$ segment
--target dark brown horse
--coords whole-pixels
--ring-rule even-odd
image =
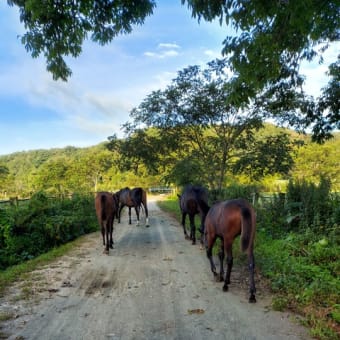
[[[196,244],[196,229],[194,219],[195,221],[195,215],[199,214],[201,218],[201,222],[200,231],[203,235],[204,231],[204,223],[205,217],[209,209],[208,202],[208,194],[206,189],[201,186],[197,186],[189,185],[184,188],[182,195],[178,195],[180,208],[182,215],[182,223],[184,234],[186,239],[192,240],[192,245]],[[190,225],[190,238],[188,235],[185,225],[186,215],[189,215]]]
[[[104,253],[109,254],[109,248],[113,249],[113,229],[114,217],[117,216],[118,206],[117,201],[114,197],[114,195],[108,192],[97,192],[95,199],[95,207],[98,220],[101,227],[101,231],[103,240],[103,244],[105,247]]]
[[[143,207],[145,212],[146,220],[146,226],[149,227],[148,217],[147,198],[145,190],[139,187],[131,189],[127,188],[122,189],[116,193],[116,194],[119,199],[119,203],[120,205],[118,215],[118,223],[120,223],[121,211],[126,205],[129,209],[129,224],[131,224],[131,208],[134,207],[136,212],[137,218],[137,225],[139,225],[139,221],[140,211],[141,207]]]
[[[250,293],[249,302],[256,302],[255,294],[256,290],[254,280],[254,272],[255,264],[253,252],[253,246],[256,228],[256,218],[254,209],[245,199],[236,199],[217,203],[210,208],[205,220],[205,240],[207,252],[207,256],[210,262],[212,272],[219,281],[223,281],[223,264],[225,252],[227,256],[227,270],[224,282],[223,291],[227,291],[230,280],[230,276],[233,264],[232,247],[235,237],[241,234],[241,250],[247,253],[250,278]],[[216,268],[212,256],[213,245],[218,237],[222,240],[221,246],[221,250],[219,254],[220,264],[220,272],[219,277],[216,272]]]

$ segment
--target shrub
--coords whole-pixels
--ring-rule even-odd
[[[25,205],[21,207],[13,207],[0,211],[0,243],[1,247],[0,256],[0,270],[13,265],[32,258],[45,252],[52,248],[70,241],[85,233],[91,232],[97,230],[97,223],[94,211],[93,197],[90,195],[75,195],[72,199],[68,198],[62,198],[50,199],[43,193],[39,192],[33,196],[31,200]]]

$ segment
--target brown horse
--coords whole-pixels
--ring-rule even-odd
[[[103,240],[103,244],[105,247],[104,253],[109,254],[109,248],[113,249],[113,229],[114,217],[117,216],[118,206],[117,201],[114,196],[114,195],[108,192],[97,192],[95,199],[95,207],[98,220],[101,227],[101,231]]]
[[[139,187],[131,189],[127,187],[120,190],[116,194],[119,199],[120,205],[118,215],[118,223],[120,223],[121,211],[126,205],[129,209],[129,224],[131,224],[131,208],[134,207],[136,212],[137,218],[137,225],[139,225],[140,208],[143,207],[145,212],[146,218],[146,227],[149,227],[148,217],[147,198],[145,190]]]
[[[213,274],[219,281],[223,281],[223,264],[225,253],[227,254],[227,270],[224,282],[223,291],[227,291],[230,280],[230,276],[233,264],[232,248],[233,242],[236,236],[241,235],[241,250],[247,252],[250,277],[250,293],[249,302],[256,302],[255,294],[256,290],[254,280],[254,272],[255,264],[253,252],[253,248],[256,226],[256,218],[254,209],[245,199],[235,199],[217,203],[210,208],[205,220],[205,240],[207,252]],[[219,254],[220,264],[220,271],[219,278],[216,269],[212,256],[212,248],[217,238],[222,239],[221,250]]]
[[[203,235],[204,231],[204,223],[205,217],[209,209],[208,202],[208,194],[206,189],[201,186],[197,186],[189,185],[184,188],[182,195],[178,195],[180,208],[182,215],[182,223],[184,234],[186,239],[192,240],[192,245],[196,244],[196,229],[194,221],[195,219],[195,215],[199,214],[201,218],[201,222],[200,231]],[[186,229],[185,224],[186,215],[189,215],[190,225],[190,237],[189,237]]]

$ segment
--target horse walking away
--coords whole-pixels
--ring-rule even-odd
[[[130,189],[127,187],[121,190],[116,193],[117,197],[118,195],[120,205],[118,215],[118,223],[120,223],[121,211],[126,205],[129,209],[129,224],[131,224],[131,208],[134,206],[137,217],[137,225],[139,225],[139,220],[141,206],[143,208],[145,213],[146,219],[146,227],[149,227],[148,215],[147,198],[146,191],[140,187],[135,187],[137,188]]]
[[[227,270],[224,281],[223,291],[227,291],[230,280],[230,276],[233,264],[232,246],[235,238],[241,234],[241,251],[247,252],[248,260],[248,266],[250,278],[249,299],[250,304],[256,302],[255,293],[256,291],[254,279],[254,273],[255,265],[253,249],[256,227],[256,216],[253,208],[245,199],[236,199],[217,203],[210,208],[205,220],[205,241],[208,258],[210,262],[211,270],[217,280],[222,281],[224,273],[223,266],[224,257],[226,252],[227,258]],[[218,276],[215,265],[213,261],[212,254],[213,246],[217,238],[221,238],[221,249],[219,254],[220,266],[220,272]]]
[[[184,188],[182,195],[178,195],[179,199],[179,203],[182,216],[182,223],[184,234],[186,239],[192,240],[192,245],[196,244],[196,233],[195,220],[195,215],[199,214],[201,218],[201,222],[200,231],[203,236],[204,230],[204,221],[207,213],[209,209],[208,200],[208,192],[204,187],[196,185],[197,186],[189,185]],[[190,235],[189,237],[185,225],[186,215],[189,215],[190,227]],[[202,237],[201,242],[202,244]]]
[[[97,192],[95,199],[95,206],[97,218],[99,223],[101,227],[101,231],[103,240],[103,245],[105,246],[104,253],[109,254],[109,248],[113,249],[113,225],[115,216],[117,216],[118,206],[117,201],[114,196],[114,195],[108,192]]]

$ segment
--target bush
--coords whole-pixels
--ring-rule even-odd
[[[331,188],[329,180],[322,176],[318,185],[308,182],[304,180],[300,181],[289,181],[286,198],[287,221],[291,230],[301,231],[310,228],[320,232],[320,228],[324,229],[323,232],[331,226],[329,217],[333,215],[330,191]]]
[[[6,209],[0,211],[0,243],[1,247],[0,256],[0,269],[4,269],[7,267],[35,257],[47,251],[52,248],[70,241],[86,233],[94,231],[98,229],[94,210],[93,197],[90,195],[76,195],[72,198],[49,199],[44,193],[39,192],[32,197],[28,204],[21,207],[13,207]]]

